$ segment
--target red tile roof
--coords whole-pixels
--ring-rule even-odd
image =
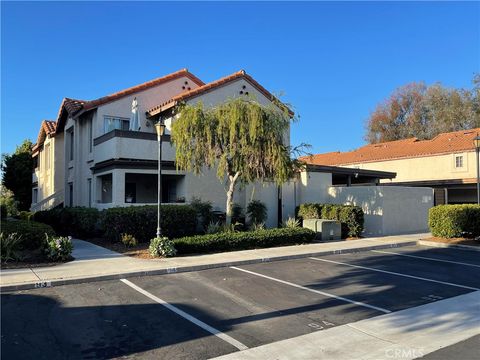
[[[165,110],[170,108],[181,102],[195,97],[208,92],[225,85],[240,78],[244,79],[261,92],[264,96],[272,101],[276,100],[281,104],[273,95],[255,80],[243,70],[237,72],[222,78],[186,92],[184,92],[173,97],[169,100],[147,111],[147,116],[153,116],[158,114]],[[293,115],[293,111],[289,110],[290,114]]]
[[[89,110],[95,108],[100,105],[107,103],[132,94],[137,92],[142,91],[166,82],[176,79],[180,77],[185,76],[189,78],[195,83],[200,86],[204,85],[203,81],[202,81],[186,69],[183,69],[178,71],[156,79],[131,87],[107,96],[94,100],[88,101],[83,104],[83,110]]]
[[[54,137],[56,130],[56,123],[55,121],[47,120],[43,120],[37,137],[37,141],[35,145],[32,147],[32,151],[36,150],[44,143],[46,136],[50,135]]]
[[[474,150],[473,139],[477,134],[480,134],[480,128],[457,131],[455,132],[443,133],[430,140],[420,140],[413,138],[375,144],[370,144],[349,152],[333,152],[303,157],[300,159],[310,164],[323,165],[345,165],[408,158],[461,152]]]

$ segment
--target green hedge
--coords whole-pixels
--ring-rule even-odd
[[[64,236],[71,236],[81,238],[91,238],[102,234],[99,227],[100,213],[96,208],[76,207],[68,207],[64,208],[56,208],[49,210],[36,212],[33,217],[33,220],[47,224],[53,227],[58,234]]]
[[[466,204],[462,205],[439,205],[434,207],[429,210],[429,226],[432,236],[449,238],[458,237],[473,237],[480,236],[480,205],[475,205]]]
[[[50,236],[55,236],[55,231],[51,226],[33,221],[19,220],[8,220],[1,222],[1,232],[7,235],[12,233],[16,233],[22,236],[22,247],[29,249],[35,249],[40,247],[45,239],[45,234],[48,234]]]
[[[329,204],[305,203],[297,207],[297,217],[301,219],[319,219],[336,220],[341,222],[342,230],[342,238],[351,237],[356,237],[360,236],[364,229],[364,213],[360,206]]]
[[[101,224],[105,237],[112,241],[120,241],[122,232],[132,235],[140,242],[147,242],[155,236],[157,225],[157,206],[132,206],[130,207],[119,207],[107,209],[103,211]],[[170,238],[176,238],[195,234],[197,217],[197,213],[194,208],[188,205],[162,205],[161,210],[161,220],[162,234]]]
[[[315,233],[309,229],[301,228],[281,228],[279,229],[272,229],[243,232],[226,232],[213,234],[201,235],[180,238],[173,241],[175,248],[179,254],[212,252],[219,251],[225,251],[240,250],[256,248],[262,248],[293,244],[308,243],[313,241],[315,237]]]

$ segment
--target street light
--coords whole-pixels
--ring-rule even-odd
[[[159,121],[155,124],[155,128],[157,133],[158,151],[158,196],[157,201],[158,199],[157,214],[157,226],[156,237],[161,237],[161,227],[160,223],[161,217],[161,169],[162,147],[162,137],[165,131],[165,124],[160,118]]]
[[[475,147],[476,153],[476,159],[477,177],[477,204],[480,205],[480,166],[479,162],[480,142],[480,137],[477,132],[477,136],[473,139],[473,143]]]

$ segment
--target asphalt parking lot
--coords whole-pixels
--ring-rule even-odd
[[[460,295],[480,289],[480,257],[478,252],[415,246],[335,255],[191,272],[88,283],[6,293],[1,296],[2,318],[1,359],[91,359],[124,357],[174,359],[205,359],[281,340]]]

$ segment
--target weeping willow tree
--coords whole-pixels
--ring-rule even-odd
[[[281,104],[268,106],[262,105],[252,99],[236,98],[227,101],[214,107],[206,108],[200,102],[195,105],[184,105],[180,107],[178,112],[179,116],[172,126],[171,138],[176,148],[176,160],[177,168],[199,174],[205,168],[217,168],[217,176],[221,179],[226,181],[226,221],[229,226],[232,218],[233,198],[236,187],[239,183],[247,184],[257,181],[263,182],[272,181],[281,184],[289,179],[292,174],[294,163],[290,158],[290,150],[284,139],[292,119],[287,108]]]

